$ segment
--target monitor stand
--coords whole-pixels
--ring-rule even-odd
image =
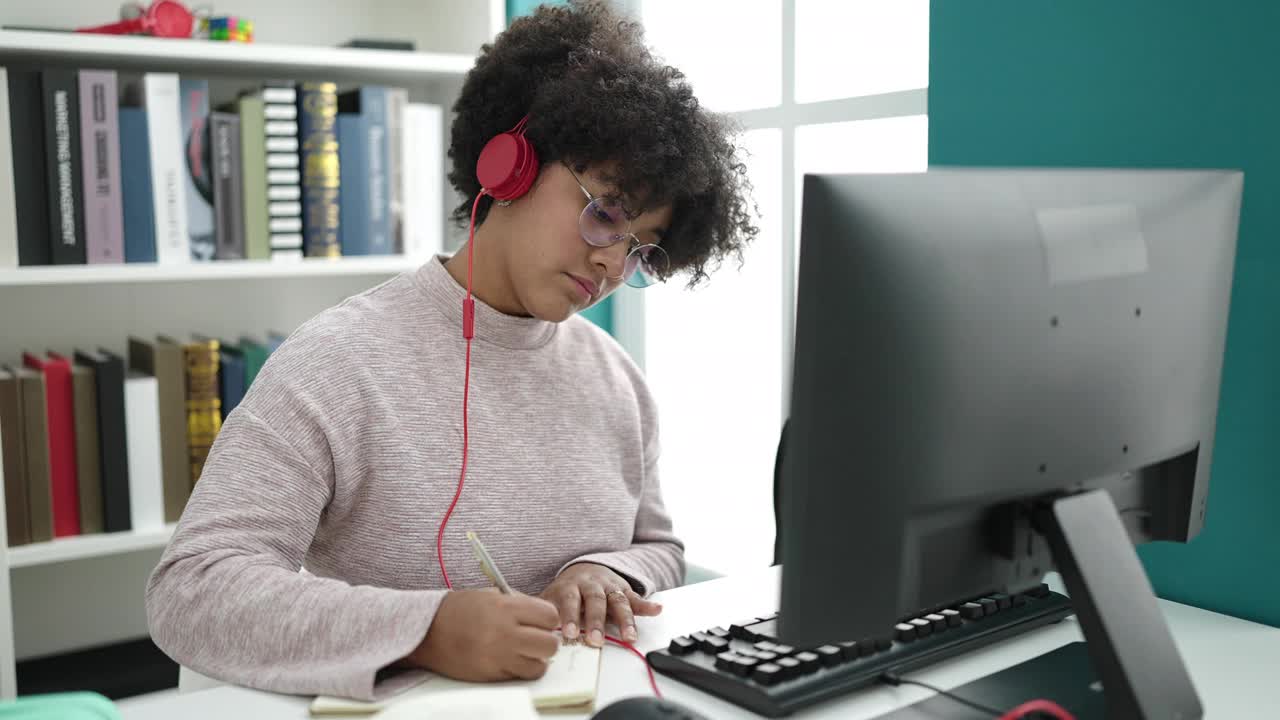
[[[957,696],[1005,712],[1031,699],[1049,699],[1059,704],[1080,720],[1199,720],[1203,715],[1202,706],[1159,607],[1152,588],[1108,491],[1095,490],[1045,501],[1034,516],[1035,528],[1047,538],[1055,563],[1063,579],[1086,642],[1073,643],[952,690]],[[881,720],[932,720],[936,718],[988,717],[941,695],[882,716]]]

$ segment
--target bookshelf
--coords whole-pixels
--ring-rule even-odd
[[[124,356],[129,335],[188,336],[195,331],[226,338],[292,330],[308,318],[347,297],[421,265],[427,258],[395,256],[282,261],[224,260],[203,263],[92,265],[0,268],[0,363],[15,363],[23,349],[70,351],[75,348],[104,347]],[[0,30],[0,64],[114,69],[124,76],[158,71],[208,78],[216,100],[230,99],[227,93],[265,79],[334,80],[342,90],[366,83],[405,87],[410,101],[432,103],[444,108],[441,157],[447,159],[451,107],[475,56],[459,54],[101,36],[66,33]],[[139,569],[153,564],[173,533],[173,525],[159,529],[64,538],[10,548],[6,544],[4,497],[0,492],[0,701],[16,696],[15,662],[147,635],[142,597],[147,576]],[[445,180],[441,197],[428,199],[440,203],[445,249],[456,247],[462,238],[448,223],[449,211],[458,200]],[[493,12],[493,1],[455,12]],[[60,601],[35,608],[32,598],[57,597]],[[492,37],[476,38],[475,48]],[[0,488],[5,480],[0,463]]]

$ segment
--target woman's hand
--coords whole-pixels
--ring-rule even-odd
[[[628,582],[609,568],[594,563],[585,562],[569,565],[539,596],[554,603],[559,613],[562,635],[569,640],[576,639],[581,631],[589,646],[600,647],[604,645],[604,624],[608,619],[619,627],[623,641],[634,642],[637,638],[634,616],[657,616],[662,610],[661,604],[643,598],[632,590]]]
[[[549,658],[558,650],[560,642],[554,632],[559,622],[556,608],[545,600],[520,594],[505,595],[489,590],[463,590],[446,593],[423,641],[406,660],[410,663],[459,680],[481,682],[515,679],[533,680],[546,673]]]

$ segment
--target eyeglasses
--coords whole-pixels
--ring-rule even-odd
[[[620,241],[629,240],[630,247],[624,263],[622,276],[610,279],[624,280],[629,287],[644,288],[665,280],[670,267],[668,254],[657,244],[642,244],[631,230],[631,219],[619,200],[615,198],[593,196],[570,166],[566,165],[588,201],[579,218],[580,232],[585,242],[596,247],[609,247]]]

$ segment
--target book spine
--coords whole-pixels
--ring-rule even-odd
[[[127,430],[127,452],[129,469],[129,496],[131,525],[134,530],[154,530],[164,527],[164,518],[157,390],[156,378],[147,375],[133,374],[124,380],[125,413]]]
[[[22,389],[23,417],[25,426],[26,458],[31,542],[42,542],[54,538],[52,488],[50,469],[49,434],[46,393],[46,383],[42,373],[23,369],[19,374]]]
[[[101,349],[96,357],[81,353],[77,353],[77,361],[94,368],[97,399],[99,460],[101,485],[103,532],[117,532],[130,530],[132,526],[129,499],[127,446],[124,389],[124,365],[123,358]]]
[[[66,361],[50,358],[42,358],[28,353],[24,355],[25,365],[44,374],[45,382],[45,395],[47,420],[49,471],[55,537],[75,536],[81,533],[79,510],[72,381],[70,367]]]
[[[214,259],[216,250],[214,233],[213,180],[209,148],[209,119],[210,109],[208,80],[182,78],[179,83],[180,108],[181,152],[184,167],[183,180],[187,212],[187,228],[190,239],[191,258],[195,261],[209,261]]]
[[[302,196],[302,174],[299,168],[299,128],[297,120],[298,92],[296,85],[288,83],[264,85],[262,92],[264,119],[264,165],[267,194],[294,194],[299,201]],[[295,213],[288,215],[272,215],[269,201],[264,200],[266,219],[265,228],[266,250],[271,259],[290,260],[303,255],[303,224],[300,205]]]
[[[30,517],[26,463],[25,434],[22,412],[22,386],[17,374],[8,369],[0,369],[0,458],[3,462],[3,478],[7,539],[9,547],[25,544],[31,541]]]
[[[15,168],[13,160],[8,77],[6,68],[0,66],[0,268],[10,268],[19,266],[17,209],[15,194]]]
[[[386,114],[387,130],[387,178],[390,236],[391,246],[388,252],[402,253],[404,248],[404,169],[403,164],[404,130],[404,117],[408,99],[407,89],[401,88],[388,88],[386,92],[387,110]]]
[[[394,246],[390,210],[390,172],[388,162],[388,133],[386,88],[376,87],[367,87],[360,90],[361,96],[360,107],[366,126],[366,148],[369,172],[367,187],[369,195],[369,228],[368,239],[369,253],[379,255],[392,253]]]
[[[215,259],[242,259],[246,256],[241,173],[240,120],[238,115],[229,113],[213,113],[211,117],[211,129],[213,161],[217,248]]]
[[[12,157],[13,189],[18,259],[20,266],[47,265],[51,263],[51,247],[49,241],[49,223],[42,91],[39,71],[31,70],[9,69],[7,73],[10,135]]]
[[[74,409],[74,421],[80,527],[81,534],[99,533],[103,531],[103,499],[101,483],[100,453],[98,427],[98,413],[95,375],[92,368],[77,364],[71,366]]]
[[[188,439],[190,456],[190,484],[193,489],[198,481],[210,449],[221,427],[221,406],[218,380],[220,343],[216,340],[205,340],[185,345],[185,355],[187,378]]]
[[[184,145],[180,112],[178,75],[169,73],[150,73],[143,78],[154,206],[154,220],[158,263],[189,263],[192,255],[190,239],[188,232],[182,149]]]
[[[264,106],[261,96],[249,95],[240,98],[239,105],[241,129],[241,175],[243,187],[242,194],[244,213],[243,223],[245,238],[245,254],[250,259],[267,259],[270,254],[268,245],[266,225],[267,220],[266,203],[269,194],[266,179],[266,146]]]
[[[156,262],[157,258],[152,171],[149,146],[146,110],[140,108],[120,108],[118,113],[120,138],[120,171],[122,198],[124,245],[124,260],[129,263],[144,262]]]
[[[444,207],[442,150],[443,146],[442,125],[442,108],[437,105],[412,103],[407,106],[405,117],[405,154],[403,168],[406,198],[413,199],[404,206],[404,255],[423,259],[443,252]]]
[[[117,76],[115,72],[82,70],[79,74],[80,136],[82,160],[84,221],[86,257],[89,263],[124,263],[122,204]]]
[[[369,177],[364,117],[355,113],[341,113],[337,118],[340,176],[340,240],[343,256],[369,255],[369,195],[365,187]]]
[[[44,92],[46,172],[49,200],[51,257],[54,264],[84,264],[86,260],[83,220],[84,215],[82,175],[79,129],[79,100],[75,72],[70,70],[53,69],[43,71],[42,78]]]

